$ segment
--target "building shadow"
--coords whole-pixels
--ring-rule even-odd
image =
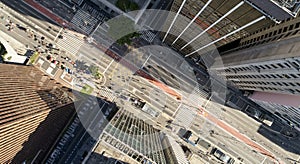
[[[276,122],[274,122],[271,127],[263,125],[261,125],[257,131],[260,134],[273,143],[280,147],[286,151],[296,154],[300,155],[300,144],[299,146],[300,141],[299,137],[299,133],[295,131],[296,130],[289,127],[277,125],[279,124]],[[277,150],[272,150],[275,151]]]
[[[67,105],[60,104],[62,106],[57,108],[53,107],[58,105],[59,101],[58,97],[52,98],[54,99],[50,98],[54,101],[49,101],[45,95],[47,93],[49,97],[51,92],[50,90],[46,90],[42,91],[38,91],[38,93],[42,99],[46,102],[49,108],[45,110],[40,112],[32,117],[39,117],[38,119],[43,119],[38,126],[33,133],[30,134],[27,141],[22,144],[22,148],[15,156],[10,163],[20,163],[24,162],[40,163],[46,156],[49,151],[68,123],[70,119],[74,116],[75,112],[75,108],[73,103],[70,100]],[[47,115],[44,119],[43,114]]]
[[[101,154],[94,152],[93,152],[86,163],[89,164],[96,164],[94,163],[101,164],[127,164],[129,163],[113,158],[114,157],[109,157],[105,155],[105,152],[104,152]]]
[[[79,109],[79,104],[89,103],[85,100],[92,98],[97,101],[102,102],[101,106],[106,101],[100,98],[85,94],[78,91],[72,91],[71,89],[63,87],[64,88],[57,88],[48,90],[38,91],[37,92],[41,99],[46,103],[48,108],[44,111],[40,111],[41,114],[37,114],[32,117],[38,117],[38,119],[42,120],[38,125],[34,132],[31,133],[28,138],[27,141],[22,144],[22,148],[14,157],[9,163],[21,163],[23,162],[35,164],[44,163],[50,156],[57,147],[68,131],[72,125],[75,119],[79,117],[78,115],[82,110],[81,106]],[[83,149],[91,150],[95,141],[91,135],[87,133],[86,128],[90,122],[88,116],[81,116],[77,128],[76,133],[73,134],[74,138],[69,138],[68,143],[64,144],[73,148],[77,143],[80,138],[85,134],[83,143],[82,144],[84,148],[78,147],[78,154],[84,154],[86,153]],[[108,121],[112,118],[117,111],[116,105],[114,103],[110,103],[107,107],[113,106],[114,108],[106,118]],[[73,149],[69,149],[67,151],[62,152],[60,158],[64,159],[68,157]],[[77,162],[81,161],[83,157],[79,155],[75,155],[73,159]],[[108,108],[101,109],[102,113],[106,113]],[[95,107],[94,112],[100,108]],[[98,126],[93,124],[92,128]],[[106,124],[101,125],[106,127]],[[93,121],[96,123],[98,121]],[[42,116],[44,113],[44,117]],[[96,135],[100,135],[101,133]]]

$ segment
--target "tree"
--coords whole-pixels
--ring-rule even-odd
[[[116,3],[116,5],[117,7],[125,12],[134,11],[134,10],[138,10],[139,8],[138,4],[130,0],[118,0]]]
[[[89,68],[89,69],[91,73],[94,77],[95,79],[99,79],[103,76],[102,75],[99,71],[99,67],[95,66],[96,65],[91,65]]]

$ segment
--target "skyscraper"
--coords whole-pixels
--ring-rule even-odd
[[[167,162],[164,153],[164,149],[160,137],[161,132],[155,128],[151,125],[139,118],[132,113],[123,109],[114,116],[110,122],[106,127],[100,137],[100,141],[97,146],[95,152],[103,154],[114,154],[114,157],[118,157],[126,162],[131,163],[159,163],[163,164]],[[97,162],[100,163],[100,161]]]
[[[254,0],[247,0],[245,1],[239,0],[174,0],[171,10],[176,15],[171,15],[165,24],[164,29],[165,33],[162,34],[163,41],[177,49],[187,56],[202,54],[204,49],[209,50],[210,45],[215,45],[218,47],[237,40],[258,30],[276,23],[279,23],[286,19],[296,16],[299,10],[299,4],[287,1],[283,2],[266,0],[262,1]],[[180,14],[188,18],[183,20],[176,14]],[[195,23],[198,27],[194,26]]]
[[[223,63],[225,65],[217,65],[212,69],[217,71],[219,75],[224,75],[240,89],[248,92],[252,95],[249,97],[276,115],[284,119],[290,124],[297,125],[299,128],[300,116],[300,105],[299,101],[300,87],[300,57],[299,53],[300,38],[299,36],[300,18],[287,20],[280,24],[271,26],[253,33],[241,39],[238,45],[234,48],[224,52],[221,54]]]
[[[72,102],[71,95],[68,90],[40,71],[32,66],[11,65],[7,64],[0,64],[0,125],[0,163],[20,163],[24,161],[38,161],[46,155],[47,151],[52,145],[71,116],[75,111]]]

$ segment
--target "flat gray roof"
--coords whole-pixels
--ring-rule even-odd
[[[275,3],[269,0],[246,0],[246,2],[250,4],[252,6],[256,7],[261,10],[264,14],[266,14],[270,17],[275,19],[279,21],[282,21],[291,17],[293,16],[288,12],[292,12],[286,8],[282,6],[282,7]]]

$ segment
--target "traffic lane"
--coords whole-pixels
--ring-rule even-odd
[[[43,17],[43,15],[34,10],[29,6],[28,6],[21,1],[18,4],[19,0],[18,2],[14,2],[14,6],[15,5],[18,7],[14,8],[14,10],[21,13],[22,14],[33,23],[39,27],[41,27],[37,29],[29,22],[25,22],[27,25],[33,29],[37,30],[53,40],[59,30],[57,28],[53,22],[51,23],[50,24],[48,18]],[[17,15],[14,13],[10,13],[20,20],[23,20],[23,18],[18,15],[17,13]],[[52,30],[47,28],[50,26],[51,26]],[[45,31],[46,29],[47,31],[47,32]]]
[[[97,118],[99,114],[99,111],[100,110],[102,109],[104,104],[107,104],[103,102],[103,104],[98,104],[97,102],[95,105],[89,103],[85,103],[78,108],[77,111],[84,111],[85,113],[85,115],[81,115],[80,118],[79,116],[81,125],[79,131],[75,136],[71,143],[68,146],[68,148],[63,157],[60,159],[61,163],[68,163],[68,161],[73,160],[77,153],[77,148],[82,146],[87,139],[91,137],[89,133],[88,133],[86,129],[92,124],[96,121],[98,121],[93,118]],[[102,108],[100,109],[98,107],[102,105]],[[88,107],[87,104],[90,104]],[[101,113],[100,113],[101,116],[103,114]],[[86,109],[84,108],[85,106],[86,108]]]
[[[143,77],[148,79],[150,81],[155,85],[159,87],[165,91],[166,92],[178,98],[179,99],[181,99],[181,95],[177,93],[177,92],[165,85],[155,80],[150,75],[143,71],[137,69],[135,65],[133,65],[129,62],[124,60],[123,59],[121,64],[125,66],[130,69],[135,71],[138,70],[136,73],[137,74]],[[105,52],[107,55],[112,56],[115,58],[119,61],[122,58],[114,52],[110,50],[109,50]],[[96,45],[100,48],[105,48],[103,47],[98,44]]]
[[[57,32],[58,32],[60,27],[59,26],[57,23],[46,17],[42,14],[39,12],[38,12],[31,7],[24,3],[20,3],[17,5],[19,5],[18,9],[24,14],[24,16],[36,24],[40,27],[44,29],[48,29],[50,25],[51,26],[51,30],[47,30],[48,32],[55,36]]]
[[[5,23],[4,21],[3,25],[1,23],[0,27],[2,31],[11,36],[18,41],[23,44],[28,46],[29,49],[34,49],[37,45],[41,45],[41,40],[39,39],[34,40],[34,38],[30,38],[28,35],[28,33],[23,30],[20,29],[16,27],[11,31],[7,31],[7,28]],[[17,22],[19,21],[12,20],[13,23],[16,23],[21,25],[21,26],[23,25],[22,22]],[[44,43],[49,43],[50,41],[49,42],[46,38],[44,41]],[[37,38],[39,38],[41,37],[37,34],[36,33]],[[3,21],[5,20],[1,20]]]
[[[7,27],[3,24],[1,22],[0,26],[0,30],[7,34],[8,35],[12,37],[21,43],[25,45],[28,45],[29,47],[33,47],[37,44],[30,38],[28,38],[28,36],[21,33],[24,33],[18,30],[19,29],[15,29],[12,31],[8,31]]]
[[[276,148],[274,143],[269,141],[265,142],[266,138],[260,134],[257,133],[257,131],[262,124],[258,122],[251,118],[247,115],[242,112],[238,111],[231,111],[234,109],[229,109],[228,107],[224,107],[226,110],[226,112],[222,112],[221,116],[223,120],[229,124],[234,127],[240,132],[254,140],[262,145],[268,145],[269,150],[276,150],[280,152],[281,153],[272,152],[275,153],[277,157],[278,156],[284,157],[285,156],[289,156],[292,154],[280,149]],[[284,142],[286,146],[291,147],[289,148],[296,150],[300,148],[298,147],[293,147],[297,145],[298,144],[293,143],[282,136],[275,136],[270,132],[265,131],[265,135],[278,141],[279,142]],[[212,108],[212,110],[217,110],[221,108],[219,108]],[[238,112],[239,114],[235,113]]]
[[[39,33],[43,35],[47,38],[52,38],[52,34],[51,36],[49,33],[35,25],[32,24],[26,21],[25,21],[13,12],[9,12],[5,10],[6,11],[2,13],[4,13],[10,17],[10,19],[16,20],[15,21],[14,23],[18,22],[16,23],[19,24],[23,24],[23,28],[24,27],[28,29],[31,29],[31,31],[36,31],[34,32]],[[17,28],[16,26],[15,29]],[[2,8],[1,10],[3,10]]]
[[[157,69],[162,71],[160,72],[164,72],[161,70],[163,69],[167,71],[173,75],[178,80],[182,80],[180,81],[184,82],[193,86],[195,86],[198,84],[196,78],[195,74],[192,72],[188,72],[188,70],[181,70],[181,68],[179,67],[184,66],[190,68],[191,71],[193,69],[183,61],[179,61],[180,63],[180,64],[172,66],[156,57],[152,58],[149,61],[149,65],[155,65],[161,67],[161,69]]]
[[[229,149],[229,151],[223,150],[227,152],[225,154],[229,153],[232,156],[236,158],[240,157],[244,159],[243,163],[248,163],[250,164],[255,163],[259,163],[264,160],[264,156],[260,154],[258,154],[254,151],[251,151],[254,149],[249,148],[249,146],[243,143],[231,136],[227,133],[221,129],[217,128],[214,128],[215,133],[212,135],[210,135],[207,137],[209,140],[210,141],[216,145],[220,144],[218,143],[225,145],[225,147]],[[230,152],[232,151],[233,153]]]
[[[76,162],[80,163],[80,161],[76,161],[74,160],[78,155],[77,153],[79,148],[82,147],[87,140],[91,138],[89,134],[85,131],[85,129],[84,128],[84,133],[83,133],[74,140],[75,141],[71,143],[68,150],[63,157],[59,159],[58,163],[63,164],[67,164],[71,163]]]
[[[32,17],[37,17],[35,18],[42,20],[40,21],[45,21],[50,23],[53,24],[57,24],[56,22],[52,20],[40,13],[35,10],[32,10],[32,7],[28,6],[23,0],[19,1],[21,0],[2,0],[2,2],[16,11],[21,12],[19,13],[25,14]]]
[[[250,147],[244,143],[241,142],[235,138],[231,136],[227,133],[221,129],[217,128],[217,129],[218,130],[214,129],[216,133],[209,138],[213,139],[214,138],[216,142],[219,142],[223,144],[237,155],[234,157],[236,158],[240,157],[244,159],[244,162],[248,161],[250,163],[259,163],[263,160],[265,156],[256,152],[255,149],[253,152],[253,148]],[[230,154],[230,151],[229,152]]]
[[[262,128],[259,128],[258,133],[262,135],[266,139],[273,143],[273,147],[268,148],[275,151],[273,153],[275,154],[282,159],[285,159],[287,157],[294,159],[298,157],[300,148],[299,144],[299,140],[295,140],[295,141],[287,139],[279,134],[273,133],[266,129],[267,128]],[[279,146],[280,148],[275,149],[275,145]],[[265,144],[261,142],[260,142],[261,145]],[[258,140],[257,142],[259,142]]]
[[[182,71],[175,68],[174,68],[168,64],[156,58],[150,58],[150,59],[147,63],[149,64],[146,64],[152,66],[152,65],[157,67],[158,66],[162,68],[160,69],[156,69],[161,73],[159,74],[164,75],[164,78],[170,81],[173,81],[178,83],[181,84],[180,87],[183,91],[188,92],[193,91],[196,86],[198,86],[198,84],[195,75],[190,73],[186,72],[182,72]],[[167,75],[162,69],[163,69],[166,71],[167,71],[173,75]],[[188,77],[186,74],[188,73]],[[173,76],[174,78],[171,77]],[[158,76],[157,78],[159,78]]]
[[[71,22],[72,19],[75,14],[75,12],[71,9],[73,8],[68,6],[63,5],[61,1],[59,0],[53,0],[51,1],[36,1],[40,4],[46,8],[50,10],[53,10],[51,11],[57,14],[55,15],[58,15],[69,22]]]
[[[86,139],[82,139],[84,140],[83,144],[79,150],[76,155],[70,157],[70,159],[72,159],[71,163],[76,164],[81,164],[83,160],[86,156],[87,154],[85,153],[89,151],[94,147],[94,143],[97,142],[91,137],[90,138],[88,135]]]
[[[207,120],[203,117],[196,117],[193,122],[193,124],[191,128],[190,129],[192,130],[202,137],[207,139],[216,146],[219,143],[226,145],[229,149],[235,153],[231,153],[231,156],[236,157],[234,158],[241,157],[246,160],[250,163],[257,163],[261,162],[264,158],[261,154],[257,154],[252,148],[239,140],[238,140],[234,137],[230,136],[230,134],[222,129],[212,124],[213,126],[209,129],[205,129],[207,128],[206,124]],[[210,135],[210,130],[214,130],[214,134]],[[258,160],[257,162],[257,158],[261,158]],[[230,153],[230,150],[229,152],[226,153]],[[238,154],[238,156],[235,155]],[[248,163],[245,161],[244,161],[244,162]]]
[[[129,84],[134,88],[144,95],[147,99],[147,100],[151,102],[153,101],[157,101],[154,99],[158,99],[160,100],[157,102],[161,102],[160,105],[161,106],[165,107],[165,105],[169,106],[167,107],[174,110],[175,111],[179,105],[178,103],[177,105],[171,102],[178,102],[174,99],[168,94],[161,90],[155,86],[147,85],[147,81],[146,83],[145,81],[146,85],[141,86],[142,82],[132,81]],[[158,92],[154,92],[157,91],[158,89]]]
[[[72,153],[76,145],[79,141],[82,136],[86,133],[86,131],[82,124],[78,124],[80,125],[78,126],[75,134],[73,132],[74,136],[72,140],[71,141],[71,142],[66,145],[65,144],[63,155],[56,161],[59,163],[65,163],[63,162],[67,160],[67,159]]]
[[[66,22],[61,18],[57,16],[53,13],[51,12],[43,6],[42,6],[33,0],[24,0],[25,3],[31,6],[38,11],[44,15],[48,17],[59,24],[63,26],[67,26],[69,25],[68,22]]]
[[[81,54],[81,55],[86,57],[95,62],[100,64],[105,68],[113,59],[104,53],[104,52],[97,48],[93,46],[89,45],[85,43],[80,47],[78,55],[79,54]]]
[[[248,138],[241,134],[237,131],[223,122],[219,120],[213,116],[209,114],[206,114],[206,117],[211,121],[216,124],[221,128],[225,130],[235,137],[242,141],[243,142],[257,150],[258,152],[263,154],[275,160],[277,160],[275,156],[269,151],[260,146],[259,145]]]
[[[189,84],[189,83],[185,81],[180,77],[175,76],[166,74],[166,72],[162,70],[158,69],[156,69],[153,71],[149,67],[148,71],[150,75],[162,83],[163,83],[168,86],[172,88],[174,88],[183,95],[185,96],[183,97],[189,97],[191,93],[193,93],[198,84],[195,81],[194,84]],[[153,66],[152,68],[154,68]]]
[[[165,100],[169,100],[170,102],[173,101],[177,101],[169,96],[171,95],[169,95],[155,86],[151,87],[147,86],[141,86],[140,83],[137,83],[133,81],[132,81],[128,84],[144,95],[147,96],[149,102],[150,101],[160,102],[161,106],[163,106],[167,104],[170,106],[168,107],[177,108],[177,106],[168,104],[168,102],[167,101],[163,102]],[[158,101],[155,100],[158,99]],[[146,89],[143,89],[144,88]]]
[[[254,140],[256,142],[266,147],[270,150],[275,150],[277,151],[272,151],[276,156],[281,158],[282,159],[283,159],[288,156],[294,156],[294,154],[288,152],[282,149],[278,149],[275,144],[267,139],[263,136],[257,133],[257,130],[261,124],[251,118],[249,118],[246,114],[236,110],[231,109],[227,107],[223,106],[223,107],[227,111],[222,113],[221,118],[230,125],[234,127],[240,132]],[[287,144],[285,145],[293,146],[295,145],[291,145],[290,141],[284,140],[281,141]],[[212,105],[214,111],[221,108],[215,107],[217,106]],[[267,134],[274,138],[273,134],[269,133]],[[279,140],[280,136],[276,136],[276,139]],[[294,147],[295,151],[297,148],[295,149]]]

